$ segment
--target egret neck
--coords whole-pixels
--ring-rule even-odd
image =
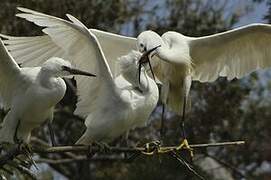
[[[59,84],[63,85],[64,84],[65,86],[65,83],[63,79],[56,74],[51,72],[44,68],[41,68],[39,73],[38,74],[37,79],[40,84],[44,87],[47,88],[51,88],[56,85]]]
[[[148,75],[144,66],[143,66],[140,72],[140,84],[139,81],[137,79],[139,78],[136,78],[136,82],[133,82],[133,83],[138,85],[139,89],[143,92],[142,93],[150,91],[150,81],[152,80]],[[138,72],[137,75],[138,76],[139,76]]]

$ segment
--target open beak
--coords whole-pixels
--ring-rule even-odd
[[[81,75],[95,77],[97,76],[88,72],[73,68],[67,68],[66,66],[65,70],[69,72],[73,75]]]
[[[147,63],[148,63],[154,80],[155,82],[155,76],[153,71],[152,66],[150,62],[149,55],[159,47],[161,47],[161,45],[159,45],[143,53],[139,61],[139,71],[138,69],[139,73],[138,71],[139,74],[138,79],[139,77],[138,81],[139,79],[139,85],[140,83],[140,77],[142,64]]]
[[[139,61],[140,64],[149,62],[149,55],[158,48],[162,46],[160,45],[159,45],[155,47],[145,52],[144,52]]]

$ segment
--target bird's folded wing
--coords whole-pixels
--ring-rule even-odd
[[[50,57],[55,56],[65,58],[65,53],[61,47],[60,47],[52,41],[51,37],[46,35],[33,37],[18,37],[8,36],[0,34],[0,37],[6,39],[4,42],[14,58],[18,63],[22,63],[23,66],[32,66],[39,65]],[[119,68],[116,64],[116,60],[121,56],[126,54],[132,50],[132,49],[136,49],[136,38],[128,37],[102,31],[94,29],[88,29],[95,34],[98,39],[109,65],[113,75],[119,75]],[[54,26],[54,19],[49,22],[45,22],[45,17],[53,18],[50,16],[31,10],[24,8],[17,8],[24,13],[18,14],[16,15],[34,23],[40,26]],[[62,39],[63,43],[70,40],[70,38],[63,35]],[[52,17],[58,20],[65,21],[58,18]]]
[[[6,109],[10,108],[11,100],[14,95],[15,95],[17,87],[16,86],[18,83],[21,74],[20,72],[20,68],[16,63],[12,57],[10,55],[8,51],[1,40],[0,41],[0,104],[3,105],[4,109]]]
[[[260,69],[271,67],[271,26],[263,24],[253,24],[240,28],[222,33],[217,34],[209,36],[198,38],[191,38],[190,43],[189,41],[190,53],[194,66],[193,80],[198,80],[202,82],[208,82],[216,80],[220,76],[226,77],[230,80],[234,78],[240,78],[255,70]]]
[[[45,27],[42,31],[51,37],[51,41],[63,51],[66,59],[70,61],[78,68],[82,70],[88,71],[97,75],[97,78],[91,78],[80,76],[76,76],[79,99],[77,105],[76,114],[83,116],[88,115],[96,107],[92,104],[95,103],[97,97],[102,96],[109,101],[113,99],[115,101],[122,101],[117,88],[114,82],[113,75],[99,43],[95,35],[84,26],[81,22],[71,15],[66,16],[72,21],[68,21],[23,8],[19,8],[19,10],[25,12],[16,15],[23,18],[24,18],[40,26]]]

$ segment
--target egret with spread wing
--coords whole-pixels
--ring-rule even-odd
[[[117,58],[138,47],[141,52],[145,52],[159,45],[162,45],[154,51],[153,65],[155,74],[163,84],[162,89],[162,101],[168,107],[179,114],[184,114],[185,106],[189,93],[191,82],[195,80],[202,82],[210,82],[214,81],[220,76],[226,77],[230,80],[234,78],[240,78],[255,70],[267,68],[271,66],[271,61],[269,60],[271,56],[270,46],[271,38],[271,26],[266,24],[254,24],[217,34],[197,38],[185,36],[177,32],[167,32],[161,36],[152,31],[147,31],[143,32],[136,38],[127,37],[92,29],[88,30],[96,35],[99,42],[110,67],[117,75],[120,71],[113,65]],[[45,57],[56,53],[63,54],[63,51],[57,46],[53,46],[52,39],[48,35],[37,37],[14,37],[1,35],[8,40],[4,41],[17,62],[32,64],[44,61]],[[41,26],[45,23],[38,12],[19,8],[25,13],[17,15]],[[59,37],[65,44],[73,36],[64,36],[68,34],[63,33],[63,37]],[[37,61],[33,62],[30,57],[36,56],[40,57]],[[78,50],[85,46],[78,41]],[[50,31],[45,33],[50,35]]]
[[[66,16],[72,21],[67,21],[62,19],[47,15],[23,8],[19,8],[26,13],[16,15],[33,22],[38,25],[46,27],[43,31],[48,35],[37,37],[24,37],[20,38],[5,36],[8,40],[6,42],[11,53],[17,58],[17,61],[26,64],[39,63],[44,61],[44,57],[56,55],[60,56],[72,61],[78,68],[94,72],[98,78],[88,79],[80,77],[76,77],[79,98],[75,112],[76,114],[86,118],[85,123],[87,128],[84,134],[77,142],[77,144],[90,144],[95,141],[101,141],[108,142],[119,136],[132,128],[145,125],[149,116],[157,104],[159,94],[157,86],[154,80],[148,76],[146,71],[148,61],[139,62],[142,55],[139,51],[132,51],[133,44],[128,49],[123,47],[118,41],[120,36],[96,30],[89,30],[78,20],[70,15]],[[34,62],[30,60],[29,57],[36,57],[41,57]],[[155,50],[155,48],[143,54],[143,57]],[[132,39],[123,37],[126,42]],[[113,41],[107,42],[108,38]],[[137,79],[140,78],[140,83]]]
[[[188,97],[192,80],[203,82],[213,82],[219,77],[227,77],[228,81],[234,78],[241,78],[253,71],[271,67],[271,43],[271,26],[266,24],[253,24],[225,32],[198,38],[185,36],[177,32],[168,31],[161,36],[152,31],[147,31],[143,32],[138,36],[137,41],[139,49],[142,53],[154,47],[160,46],[152,53],[161,60],[158,60],[154,70],[158,78],[162,83],[162,99],[163,103],[176,112],[183,115],[182,124],[184,140],[180,147],[185,146],[189,148],[184,129],[185,111]]]
[[[0,39],[0,98],[4,109],[8,111],[1,126],[0,133],[0,142],[17,143],[28,143],[30,138],[31,132],[34,128],[39,126],[47,120],[52,121],[53,117],[54,106],[63,98],[66,90],[66,86],[64,81],[61,77],[72,75],[76,75],[95,76],[87,72],[82,71],[73,68],[69,62],[57,57],[53,57],[43,63],[41,67],[28,67],[20,68],[11,56]]]

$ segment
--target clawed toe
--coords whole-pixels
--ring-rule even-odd
[[[99,147],[99,151],[103,153],[106,153],[110,151],[110,146],[107,144],[103,142],[94,142],[94,146],[95,145]]]
[[[152,141],[148,143],[147,142],[144,146],[145,148],[142,152],[143,154],[148,155],[152,155],[156,152],[158,152],[161,144],[161,142],[157,140],[158,141]]]
[[[178,150],[185,149],[189,151],[190,155],[191,159],[192,158],[194,157],[193,148],[190,147],[188,142],[187,139],[184,139],[180,145],[178,146],[177,146],[176,150]]]

